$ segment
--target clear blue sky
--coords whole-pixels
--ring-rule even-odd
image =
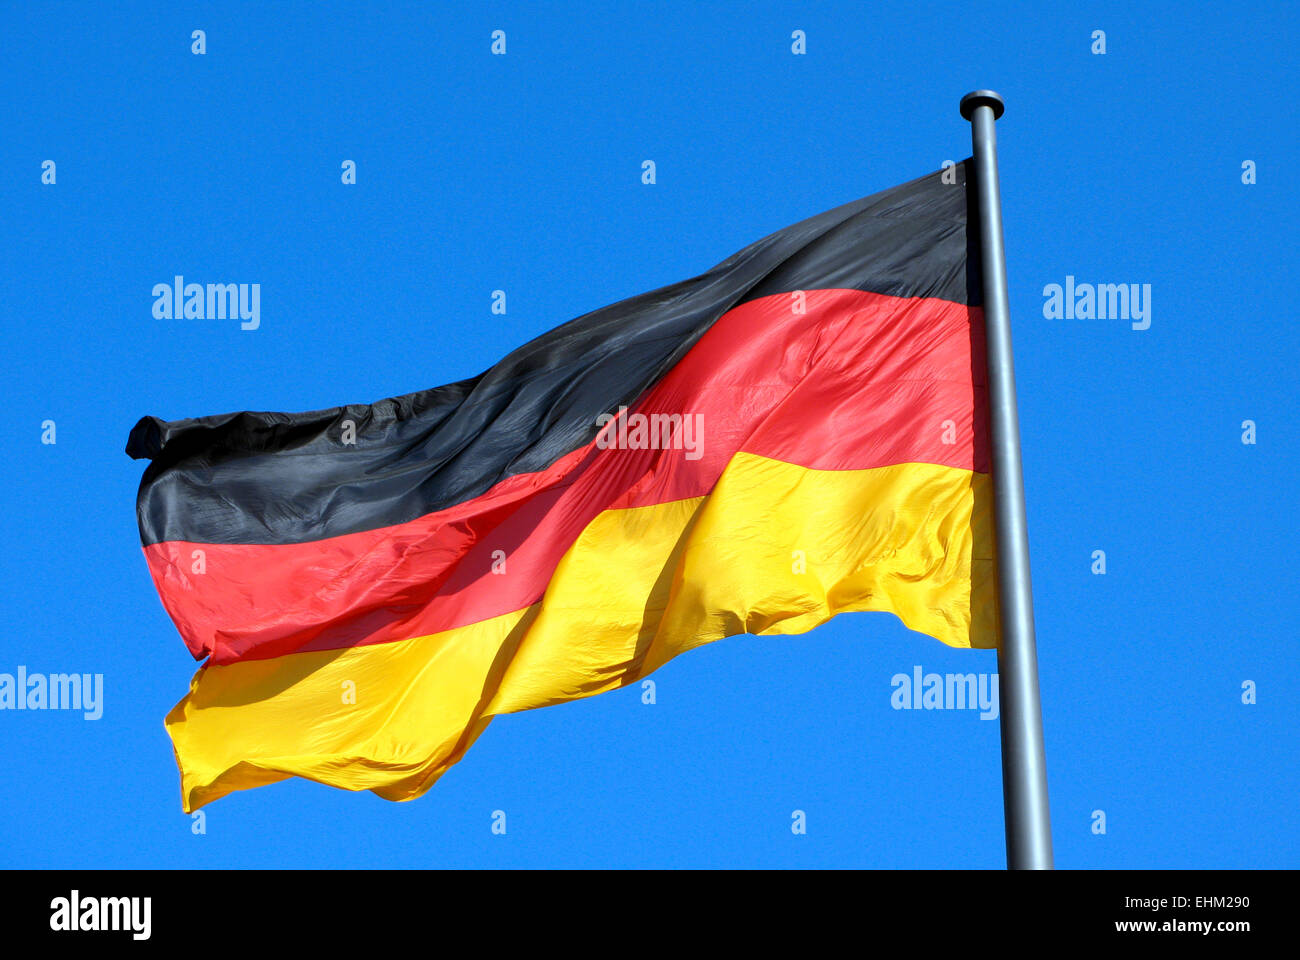
[[[422,799],[402,805],[297,780],[234,795],[207,808],[206,836],[192,835],[162,717],[184,693],[195,666],[157,599],[139,549],[133,501],[142,466],[122,453],[129,428],[145,413],[173,419],[242,409],[303,410],[400,394],[474,375],[532,336],[590,309],[696,274],[773,229],[967,157],[970,136],[956,103],[970,88],[997,88],[1009,104],[999,137],[1054,835],[1060,867],[1300,866],[1300,670],[1296,661],[1298,395],[1295,6],[1272,3],[1220,10],[1121,2],[1064,13],[1054,4],[831,4],[612,5],[574,17],[549,4],[346,6],[327,4],[8,5],[0,18],[5,135],[0,140],[3,450],[0,670],[103,673],[105,715],[0,711],[0,866],[1000,866],[1004,863],[998,725],[967,711],[895,711],[889,702],[895,673],[994,670],[993,653],[951,650],[881,614],[847,615],[805,636],[728,639],[677,659],[657,673],[657,704],[642,705],[638,687],[496,721],[462,761]],[[260,282],[261,329],[244,333],[234,321],[153,319],[151,288],[179,273],[198,282]],[[1152,323],[1043,319],[1043,286],[1076,280],[1152,284]],[[491,315],[492,290],[507,290],[508,315]],[[494,29],[507,31],[507,55],[488,53]],[[508,812],[506,837],[489,831],[495,809]],[[807,32],[807,55],[790,53],[792,30]],[[207,54],[190,53],[192,30],[206,30]],[[340,183],[342,161],[357,162],[357,185]],[[807,835],[791,834],[793,810],[806,811]],[[1090,573],[1093,550],[1106,551],[1107,574]],[[56,161],[56,184],[41,185],[42,161]],[[45,419],[56,421],[56,445],[39,442]],[[644,159],[657,163],[656,185],[639,180]],[[1245,419],[1257,422],[1257,444],[1240,442]],[[1106,55],[1090,53],[1095,29],[1106,31]],[[1257,184],[1241,183],[1244,160],[1257,163]],[[1106,811],[1106,835],[1092,833],[1093,810]],[[1257,704],[1241,703],[1245,680],[1257,683]]]

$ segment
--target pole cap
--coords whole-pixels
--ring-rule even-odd
[[[961,99],[959,107],[962,117],[969,122],[976,107],[988,105],[992,108],[995,121],[1003,115],[1005,108],[1004,102],[1000,95],[991,90],[977,90],[967,94]]]

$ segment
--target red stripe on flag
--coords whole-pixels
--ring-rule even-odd
[[[865,469],[907,462],[924,462],[988,472],[982,319],[979,309],[936,299],[897,298],[853,290],[816,290],[754,299],[724,314],[694,348],[604,434],[622,440],[637,416],[660,414],[699,417],[699,449],[601,449],[597,441],[564,457],[542,472],[512,476],[478,497],[407,523],[313,542],[271,545],[160,543],[143,548],[159,594],[194,656],[221,663],[400,640],[440,632],[522,608],[539,601],[557,563],[586,526],[600,512],[707,495],[732,456],[742,451],[821,470]]]

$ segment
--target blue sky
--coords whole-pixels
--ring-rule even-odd
[[[0,867],[658,866],[999,867],[1004,863],[998,725],[969,710],[894,711],[890,678],[901,672],[993,672],[993,653],[951,650],[882,614],[848,614],[804,636],[723,640],[679,658],[656,673],[657,703],[645,706],[638,687],[498,720],[425,798],[401,805],[296,780],[231,796],[206,808],[206,834],[192,833],[162,717],[185,692],[194,665],[159,602],[140,554],[133,502],[142,467],[122,453],[128,430],[145,413],[172,419],[241,409],[302,410],[387,397],[471,376],[534,335],[593,308],[699,273],[763,234],[970,154],[957,100],[976,86],[998,89],[1009,105],[998,128],[1054,837],[1058,867],[1298,867],[1300,704],[1293,611],[1297,589],[1297,266],[1295,6],[1265,3],[1211,13],[1174,4],[1094,3],[1074,13],[1040,4],[964,4],[608,5],[577,17],[551,4],[187,4],[6,6],[0,193],[9,241],[0,248],[4,379],[0,671],[103,673],[104,715],[0,710]],[[155,320],[151,288],[179,273],[200,282],[260,282],[261,328],[246,332],[230,320]],[[1076,281],[1152,284],[1152,324],[1043,318],[1043,287]],[[490,313],[492,290],[508,291],[508,315]],[[507,32],[506,56],[488,52],[495,29]],[[357,184],[340,183],[342,161],[357,162]],[[207,53],[191,54],[192,30],[206,30]],[[505,837],[489,830],[496,809],[508,813]],[[806,31],[807,54],[791,54],[793,30]],[[806,811],[807,834],[791,833],[793,810]],[[656,161],[657,183],[641,184],[643,160]],[[41,184],[42,161],[56,161],[56,184]],[[1106,54],[1091,54],[1093,30],[1106,31]],[[1093,550],[1105,550],[1107,574],[1091,573]],[[40,442],[44,420],[56,421],[56,444]],[[1242,443],[1242,421],[1256,422],[1256,444]],[[1242,682],[1257,684],[1257,703],[1242,704]]]

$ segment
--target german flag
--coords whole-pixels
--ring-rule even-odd
[[[635,682],[684,650],[731,635],[802,633],[844,611],[892,611],[910,628],[954,646],[996,646],[985,374],[977,237],[968,236],[968,161],[824,213],[767,236],[698,277],[588,313],[522,346],[479,377],[382,401],[297,414],[246,412],[166,422],[146,416],[131,431],[126,452],[149,460],[137,498],[144,555],[163,603],[201,668],[166,722],[177,756],[187,813],[230,792],[297,776],[398,801],[418,797],[464,754],[494,716],[587,696]]]

